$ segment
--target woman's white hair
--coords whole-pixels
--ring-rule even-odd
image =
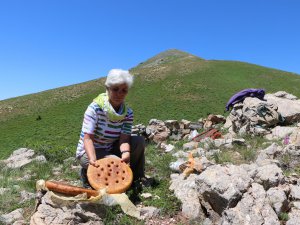
[[[128,87],[129,88],[132,86],[133,82],[133,76],[128,72],[130,71],[119,69],[114,69],[110,70],[107,76],[105,84],[105,85],[108,89],[109,87],[125,83]]]

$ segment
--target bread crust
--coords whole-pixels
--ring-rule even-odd
[[[121,193],[125,192],[131,185],[133,178],[133,174],[131,168],[124,162],[120,159],[116,157],[106,157],[108,158],[99,159],[96,163],[99,167],[90,166],[88,167],[87,174],[90,185],[95,189],[98,190],[106,188],[106,192],[110,194]]]

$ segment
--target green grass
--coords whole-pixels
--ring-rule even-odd
[[[219,164],[223,164],[230,163],[238,165],[245,163],[251,163],[255,161],[259,150],[265,141],[266,140],[261,137],[257,136],[258,137],[249,136],[251,135],[247,135],[243,137],[245,140],[246,145],[244,145],[234,144],[232,148],[228,149],[224,147],[220,147],[220,152],[216,153],[211,157],[215,162]],[[251,148],[250,148],[246,146],[251,146]],[[216,149],[216,147],[215,147],[211,149]]]

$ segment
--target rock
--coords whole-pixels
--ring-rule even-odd
[[[300,146],[300,131],[299,127],[297,127],[290,136],[290,143],[296,146]]]
[[[192,142],[194,141],[186,143],[183,145],[183,150],[192,150],[197,148],[199,143],[197,142]]]
[[[36,156],[34,159],[34,160],[39,162],[42,163],[47,162],[46,158],[44,157],[46,156],[41,155],[40,156]]]
[[[252,187],[244,194],[240,202],[233,208],[228,209],[224,211],[221,224],[224,225],[242,225],[240,224],[247,225],[262,225],[260,224],[269,225],[281,225],[276,214],[272,208],[269,204],[266,198],[266,193],[263,187],[256,183],[252,183]]]
[[[132,128],[131,135],[136,136],[142,136],[140,135],[146,136],[146,126],[142,124],[136,124],[138,125],[134,125]]]
[[[265,160],[271,160],[276,159],[276,157],[280,155],[283,151],[282,147],[275,143],[273,143],[265,149],[260,151],[257,157],[256,162],[257,165],[263,165]]]
[[[251,164],[241,164],[240,167],[244,169],[248,174],[251,179],[254,179],[257,173],[257,171],[258,165],[253,163]]]
[[[233,144],[241,145],[245,145],[245,139],[239,138],[241,139],[232,138],[220,139],[222,138],[213,140],[213,144],[217,147],[221,147],[222,146],[226,148],[232,148],[233,146]]]
[[[292,209],[288,214],[288,222],[287,220],[286,225],[299,225],[300,217],[300,210],[298,209]]]
[[[268,164],[257,168],[257,173],[254,180],[258,183],[260,184],[267,190],[272,187],[275,187],[282,183],[284,177],[283,174],[282,170],[276,165],[272,164]]]
[[[289,198],[294,201],[300,201],[300,186],[296,185],[290,185],[291,189]]]
[[[31,199],[34,199],[36,197],[35,193],[31,193],[23,190],[23,192],[22,190],[20,194],[21,196],[21,203],[27,201]]]
[[[164,152],[169,152],[173,150],[173,149],[176,147],[170,144],[161,143],[160,148],[164,149],[166,151]]]
[[[189,129],[189,127],[191,123],[192,122],[184,119],[182,119],[180,123],[181,124],[184,126],[181,128],[185,129]]]
[[[34,160],[45,162],[46,160],[44,156],[37,156],[34,158],[35,153],[34,150],[29,149],[25,148],[21,148],[17,150],[16,150],[12,153],[8,159],[2,161],[5,163],[8,168],[19,168],[26,165],[30,163]]]
[[[144,206],[142,207],[138,207],[138,209],[140,209],[142,219],[148,219],[154,217],[158,215],[160,211],[158,208],[151,206]]]
[[[180,134],[174,134],[174,133],[170,135],[169,138],[171,140],[177,141],[181,140],[182,135]]]
[[[175,162],[171,162],[169,166],[169,169],[170,167],[171,171],[176,172],[179,172],[177,173],[181,172],[180,168],[180,164],[181,165],[187,161],[188,160],[180,158]]]
[[[203,128],[203,123],[201,122],[191,122],[188,128],[188,129],[195,130],[199,130]]]
[[[160,143],[164,141],[166,141],[169,136],[170,132],[168,131],[164,131],[162,132],[161,132],[154,134],[153,141],[156,143]]]
[[[9,188],[2,188],[1,186],[0,191],[0,195],[2,195],[6,192],[10,190]]]
[[[50,225],[54,224],[58,225],[71,224],[86,225],[88,221],[90,225],[102,225],[103,223],[101,217],[105,217],[105,209],[103,205],[96,204],[90,203],[81,203],[69,202],[64,205],[57,203],[51,199],[49,191],[42,199],[42,204],[39,205],[36,211],[31,218],[30,223],[32,225]]]
[[[284,98],[292,100],[297,100],[297,97],[284,91],[279,91],[273,94],[273,95],[280,98]]]
[[[284,122],[287,124],[291,124],[296,123],[300,121],[300,100],[293,99],[293,100],[287,98],[281,97],[277,97],[275,92],[275,94],[267,94],[265,95],[265,99],[269,102],[278,106],[278,111],[285,120]]]
[[[280,118],[279,113],[277,111],[277,106],[268,102],[261,100],[257,98],[248,97],[244,99],[243,103],[235,104],[232,110],[226,120],[225,127],[227,129],[229,129],[230,133],[237,133],[241,135],[250,134],[260,135],[264,135],[268,133],[268,128],[272,127],[278,123]]]
[[[177,158],[187,158],[189,154],[190,153],[188,153],[184,151],[181,150],[171,155]]]
[[[12,225],[23,225],[28,223],[24,220],[17,220],[19,221],[15,221]]]
[[[183,215],[191,219],[200,218],[205,218],[205,216],[202,210],[201,205],[199,199],[199,194],[197,190],[196,191],[197,186],[195,182],[195,180],[198,175],[194,174],[190,174],[185,180],[183,174],[171,174],[171,184],[169,188],[170,190],[174,191],[175,196],[182,202],[182,211]]]
[[[216,115],[210,114],[211,115],[207,115],[209,116],[207,117],[203,126],[206,129],[208,129],[212,127],[213,125],[221,123],[225,123],[226,120],[224,116],[220,115]]]
[[[179,130],[180,128],[179,122],[176,120],[167,120],[163,122],[165,123],[165,124],[169,130],[174,131]]]
[[[141,197],[145,198],[145,199],[153,197],[152,196],[152,194],[150,193],[143,193],[142,192]]]
[[[296,209],[300,210],[300,201],[295,201],[293,202],[292,203],[292,207],[294,207]]]
[[[16,150],[12,153],[8,159],[4,160],[4,164],[5,163],[7,167],[12,168],[18,168],[30,163],[34,159],[31,157],[33,157],[35,153],[34,150],[29,149],[25,148],[21,148],[17,150]]]
[[[284,191],[280,187],[276,187],[274,188],[270,188],[267,192],[267,196],[270,204],[273,208],[277,215],[280,216],[281,213],[287,212],[289,208],[288,203],[287,197]]]
[[[11,224],[16,221],[20,220],[24,220],[24,219],[23,215],[24,211],[22,208],[18,208],[20,209],[17,209],[7,214],[1,215],[0,218],[0,222],[3,222],[5,224]]]
[[[289,127],[281,126],[277,126],[271,130],[271,134],[268,134],[264,137],[268,140],[276,140],[286,138],[284,137],[288,136],[294,132],[297,128],[298,127]]]
[[[221,215],[223,211],[227,209],[235,206],[242,197],[243,193],[247,191],[251,184],[252,180],[249,176],[246,170],[241,167],[233,165],[222,166],[218,165],[214,165],[209,167],[196,178],[197,188],[198,191],[203,197],[206,202],[209,202],[214,211]]]

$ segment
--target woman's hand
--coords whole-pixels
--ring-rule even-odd
[[[90,160],[89,161],[89,165],[91,165],[95,167],[99,167],[99,166],[96,162],[96,160],[92,159]]]
[[[123,152],[125,153],[120,153],[122,154],[121,157],[121,161],[127,163],[127,165],[130,161],[130,152]]]

